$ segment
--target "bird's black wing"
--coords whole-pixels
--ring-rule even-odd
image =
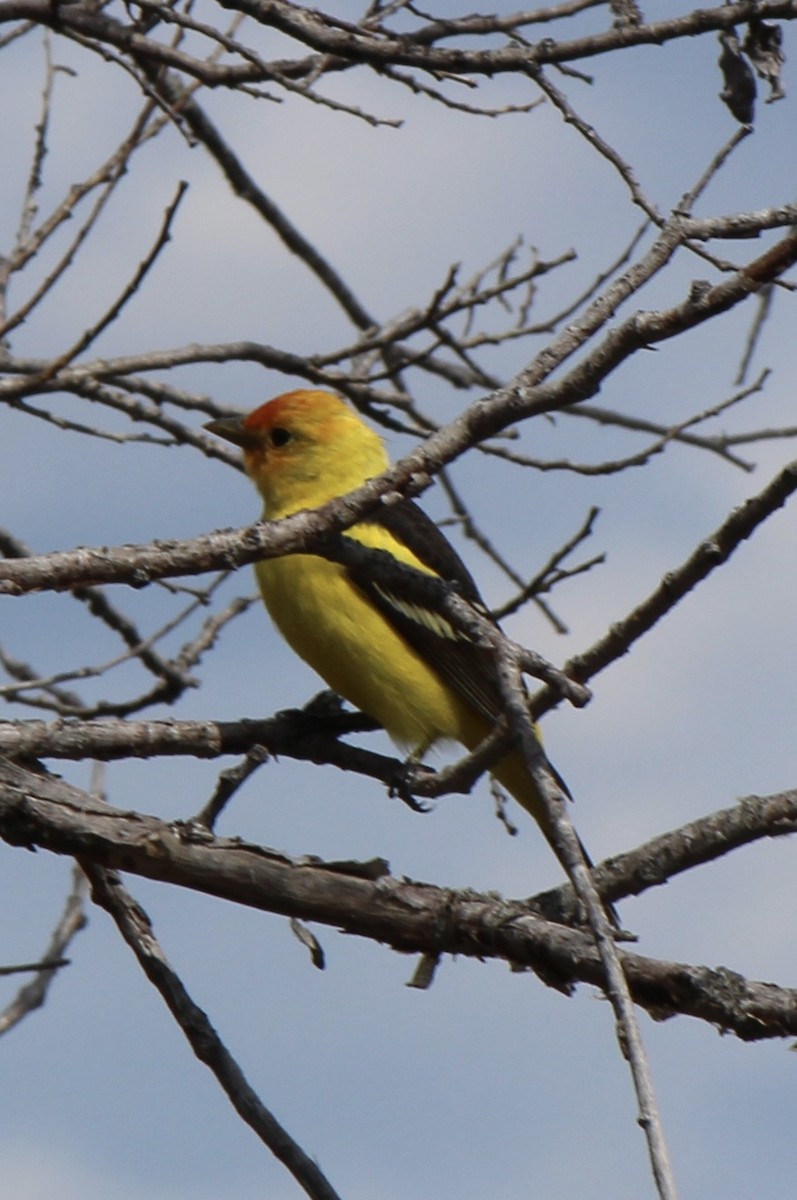
[[[348,566],[347,570],[352,581],[384,615],[391,625],[430,666],[490,724],[496,724],[502,713],[500,690],[492,655],[454,627],[435,605],[433,597],[409,595],[410,590],[383,580],[366,564],[359,566]],[[446,583],[451,585],[485,617],[489,615],[470,572],[441,531],[422,509],[409,500],[385,507],[361,523],[382,526],[420,561]],[[426,575],[418,581],[422,592]]]
[[[491,725],[495,725],[503,714],[501,691],[492,654],[453,626],[434,603],[410,596],[398,583],[394,586],[381,580],[367,564],[346,567],[352,581],[382,613],[391,625],[424,660]],[[471,574],[443,533],[421,508],[410,500],[385,507],[361,523],[380,525],[407,548],[421,562],[446,583],[450,584],[484,616],[492,620]],[[567,784],[545,755],[545,761],[554,778],[567,796],[572,798]],[[424,576],[419,572],[422,593]]]

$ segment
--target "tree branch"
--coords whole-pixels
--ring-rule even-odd
[[[114,809],[56,778],[0,760],[0,836],[11,845],[36,846],[107,867],[186,887],[262,910],[321,923],[385,943],[400,951],[503,959],[536,972],[546,984],[568,993],[579,980],[603,988],[603,968],[589,933],[541,920],[527,904],[410,882],[390,876],[385,863],[326,863],[305,859],[294,861],[275,851],[142,814]],[[797,991],[746,979],[732,971],[656,960],[624,950],[620,958],[634,1000],[660,1019],[679,1013],[694,1016],[746,1040],[797,1035]],[[791,794],[791,821],[797,816],[797,794]]]
[[[158,991],[189,1042],[197,1058],[210,1069],[237,1112],[313,1200],[340,1200],[338,1195],[315,1162],[308,1156],[263,1103],[249,1084],[241,1069],[222,1041],[205,1013],[192,999],[181,980],[167,960],[154,934],[149,917],[125,888],[117,872],[103,869],[90,861],[82,860],[81,864],[91,885],[93,900],[111,915],[121,935],[133,952],[146,976]]]

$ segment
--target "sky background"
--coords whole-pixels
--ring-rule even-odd
[[[407,989],[414,960],[328,929],[317,929],[329,966],[316,972],[283,919],[131,878],[167,953],[262,1097],[346,1199],[639,1197],[653,1194],[627,1070],[616,1049],[609,1006],[587,986],[570,1000],[499,964],[445,960],[429,992]],[[401,130],[378,129],[291,97],[280,105],[215,92],[201,100],[260,182],[381,318],[428,299],[454,261],[475,272],[520,234],[546,258],[575,247],[579,261],[541,282],[537,313],[553,314],[619,254],[640,222],[618,177],[549,106],[496,121],[444,111],[361,70],[329,83],[335,97],[405,122]],[[587,710],[562,709],[545,720],[546,747],[575,794],[577,826],[595,859],[733,803],[737,797],[795,786],[795,514],[788,506],[622,660],[598,677]],[[103,913],[94,910],[46,1004],[0,1043],[0,1197],[15,1200],[293,1198],[300,1190],[240,1121],[188,1047]],[[104,355],[247,338],[307,354],[350,338],[337,309],[248,208],[231,199],[216,167],[171,130],[141,152],[76,268],[13,339],[16,354],[41,357],[63,351],[104,309],[149,247],[179,178],[191,185],[172,240],[149,282],[96,348]],[[570,632],[561,637],[531,608],[506,623],[509,633],[558,662],[587,647],[795,453],[789,440],[744,449],[752,474],[680,445],[643,468],[608,477],[517,470],[469,459],[452,470],[487,530],[529,575],[577,528],[593,503],[602,513],[585,554],[606,553],[606,565],[560,588],[553,601]],[[256,519],[258,500],[243,476],[188,449],[119,445],[64,432],[3,407],[0,449],[0,520],[36,551],[187,536]],[[397,875],[521,896],[558,882],[560,870],[531,821],[511,840],[494,818],[487,790],[442,800],[421,818],[365,780],[284,760],[262,769],[223,816],[218,832],[326,858],[386,857]],[[659,1024],[640,1016],[681,1192],[707,1200],[791,1194],[796,1169],[793,1130],[797,1061],[786,1044],[744,1045],[686,1017]],[[734,122],[717,97],[716,41],[695,39],[588,61],[593,87],[556,75],[581,113],[631,162],[648,196],[667,212],[733,132]],[[794,981],[794,843],[764,841],[621,906],[643,954],[726,967],[787,985]],[[745,305],[703,331],[639,356],[611,379],[595,402],[667,423],[728,397],[754,309]],[[57,101],[40,203],[42,212],[116,144],[140,103],[129,76],[58,39]],[[258,605],[228,630],[175,717],[261,717],[308,700],[319,682],[277,639]],[[794,104],[758,105],[757,125],[700,202],[699,215],[760,208],[794,199]],[[43,949],[70,881],[67,860],[0,847],[1,962],[28,961]],[[117,646],[78,606],[47,596],[0,601],[1,639],[20,657],[54,670],[110,658]],[[40,102],[44,57],[37,34],[3,49],[0,104],[9,113],[0,183],[0,253],[13,241]],[[106,783],[111,803],[177,819],[196,813],[212,790],[219,764],[167,760],[109,766]],[[771,368],[769,387],[712,428],[769,428],[795,422],[794,299],[784,292],[757,348],[751,374]],[[593,462],[638,450],[638,438],[563,416],[523,431],[529,453]],[[186,367],[174,381],[242,410],[300,382],[252,365]],[[686,259],[633,305],[673,304],[709,267]],[[457,542],[492,604],[506,598],[506,583],[472,545]],[[505,346],[490,365],[507,378],[544,344],[540,340]],[[56,396],[52,411],[127,431],[127,422]],[[498,79],[482,91],[485,104],[528,101],[531,87]],[[428,382],[425,411],[443,422],[463,400]],[[148,592],[114,598],[142,622],[161,601]],[[125,694],[132,676],[125,667],[85,694]],[[89,786],[89,766],[53,765],[76,785]],[[226,586],[225,597],[254,590],[247,570]],[[423,503],[436,516],[445,506],[433,489]],[[607,14],[596,9],[580,27],[601,28]],[[393,434],[388,447],[398,457],[412,442]],[[758,248],[741,243],[728,254],[751,258]],[[674,10],[648,4],[649,19]],[[1,981],[0,1004],[17,985]],[[268,54],[285,50],[268,34]]]

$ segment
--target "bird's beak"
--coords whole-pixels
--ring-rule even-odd
[[[251,431],[246,428],[242,417],[231,417],[213,420],[204,425],[205,429],[243,449],[255,449],[258,441],[257,436]]]

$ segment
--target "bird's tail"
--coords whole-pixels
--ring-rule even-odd
[[[493,776],[534,819],[538,824],[558,859],[563,860],[552,828],[547,808],[537,784],[530,773],[521,751],[513,750],[492,769]],[[541,768],[547,771],[560,790],[569,800],[573,798],[567,785],[546,756],[540,743],[539,747]],[[622,927],[615,909],[609,901],[603,901],[605,910],[614,927],[618,929]],[[579,844],[587,866],[592,869],[594,864],[580,837]],[[474,739],[473,747],[478,744],[479,739]]]

